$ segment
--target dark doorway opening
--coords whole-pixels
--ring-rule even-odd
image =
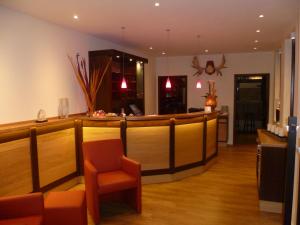
[[[166,88],[166,84],[168,77],[166,76],[158,76],[158,90],[159,110],[159,114],[167,114],[182,113],[186,113],[187,111],[187,76],[171,76],[169,77],[171,85],[171,88]]]
[[[256,144],[256,130],[260,128],[266,128],[268,123],[269,101],[269,74],[241,74],[235,75],[234,102],[234,144]]]

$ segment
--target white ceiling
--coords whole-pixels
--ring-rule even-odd
[[[210,53],[251,52],[256,45],[260,52],[279,48],[281,41],[288,36],[295,29],[299,0],[159,0],[160,6],[155,8],[153,0],[1,0],[0,4],[16,10],[21,11],[45,20],[91,34],[121,44],[138,49],[151,54],[160,55],[162,51],[166,49],[170,55],[190,55],[203,52],[207,48]],[[124,39],[122,39],[121,25],[126,27]],[[80,17],[76,22],[72,17],[76,13]],[[171,29],[168,42],[166,29]],[[264,18],[259,18],[259,14],[264,14]],[[153,46],[153,50],[149,50],[149,46]],[[262,31],[256,34],[257,29]],[[253,43],[257,39],[259,43]],[[199,33],[200,38],[196,38]]]

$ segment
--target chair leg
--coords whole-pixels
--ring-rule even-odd
[[[138,212],[136,213],[141,213],[141,192],[139,188],[135,188],[133,189],[127,190],[125,193],[125,199],[126,203],[136,210]]]

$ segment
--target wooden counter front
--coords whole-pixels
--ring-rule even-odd
[[[5,126],[1,126],[0,137],[0,175],[5,178],[0,180],[0,196],[15,194],[22,194],[34,191],[47,191],[59,185],[83,175],[83,159],[81,146],[83,141],[100,140],[115,138],[121,138],[124,146],[125,153],[129,157],[141,163],[143,176],[170,175],[187,170],[201,168],[217,155],[217,113],[191,113],[157,116],[99,118],[78,117],[64,120],[60,120],[37,124],[14,127],[10,125],[5,130]]]

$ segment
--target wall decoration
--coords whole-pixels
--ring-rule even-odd
[[[198,75],[196,76],[202,75],[203,71],[204,72],[209,75],[211,75],[215,73],[216,72],[218,77],[218,75],[222,76],[222,74],[221,69],[226,68],[227,68],[225,65],[225,57],[223,54],[222,59],[222,61],[220,65],[216,67],[215,68],[214,61],[210,60],[206,62],[206,67],[201,67],[200,64],[199,60],[197,56],[194,56],[192,62],[192,67],[196,69],[198,71],[192,76]]]
[[[96,68],[90,68],[90,76],[88,76],[86,67],[86,63],[85,59],[81,57],[78,53],[76,56],[76,64],[73,60],[72,57],[68,56],[69,59],[71,63],[76,77],[81,87],[85,97],[88,108],[88,113],[91,117],[92,116],[95,110],[96,96],[99,89],[101,85],[103,79],[113,59],[109,58],[108,59],[106,64],[103,68],[101,64],[100,66]]]

